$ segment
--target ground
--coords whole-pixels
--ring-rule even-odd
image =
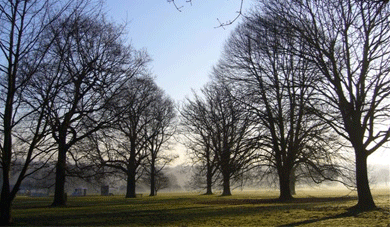
[[[348,208],[357,203],[356,194],[345,190],[299,190],[294,201],[286,203],[280,203],[275,200],[278,194],[274,191],[255,191],[245,192],[233,191],[233,196],[223,197],[216,195],[209,196],[199,195],[195,193],[165,193],[153,198],[145,196],[141,198],[127,199],[122,196],[102,196],[68,197],[68,207],[62,208],[49,208],[52,198],[45,198],[17,197],[13,207],[13,220],[15,225],[22,226],[130,226],[259,226],[390,226],[390,189],[372,190],[378,209],[373,211],[358,213],[349,212]]]

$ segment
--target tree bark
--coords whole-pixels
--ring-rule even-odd
[[[4,141],[3,148],[1,156],[1,163],[3,178],[3,182],[1,194],[0,207],[0,219],[1,217],[0,224],[3,225],[9,225],[11,222],[11,205],[13,198],[11,200],[10,184],[10,180],[9,175],[11,167],[12,151],[12,121],[14,96],[16,91],[15,87],[16,81],[16,73],[13,73],[10,66],[8,69],[8,86],[7,97],[5,105],[3,120],[3,137]]]
[[[223,191],[222,196],[229,196],[231,195],[230,186],[230,175],[226,173],[224,173],[223,176]]]
[[[150,181],[150,195],[148,196],[154,196],[156,195],[155,190],[156,192],[155,187],[155,177],[156,173],[155,172],[154,161],[152,160],[151,166]]]
[[[356,165],[356,178],[358,197],[358,204],[353,207],[352,208],[352,209],[363,210],[372,210],[376,208],[370,189],[369,184],[367,170],[367,157],[366,153],[364,149],[356,149],[355,151]]]
[[[207,174],[206,178],[207,176],[206,183],[206,191],[205,195],[210,195],[214,194],[212,192],[212,171],[210,166],[208,163],[207,168]]]
[[[296,189],[295,191],[296,181],[295,173],[295,169],[294,167],[291,171],[290,176],[290,181],[289,183],[290,187],[290,191],[291,195],[296,195]]]
[[[6,184],[10,181],[3,181],[3,185],[1,193],[0,209],[1,213],[0,220],[0,225],[3,226],[8,226],[12,223],[11,212],[11,204],[12,202],[11,195],[9,187],[9,184]]]
[[[124,197],[129,198],[136,198],[136,193],[135,186],[136,188],[135,170],[134,172],[132,168],[130,168],[127,174],[127,183],[126,196]]]
[[[127,167],[127,186],[125,198],[136,198],[136,167],[137,169],[136,162],[136,151],[135,147],[136,147],[135,139],[133,136],[130,140],[130,152],[129,163]]]
[[[66,206],[65,189],[65,185],[66,165],[66,149],[64,144],[60,144],[62,145],[59,145],[58,158],[56,166],[56,167],[55,190],[53,203],[50,205],[53,207],[57,207]]]
[[[0,209],[1,214],[0,215],[0,225],[4,226],[8,226],[12,222],[11,215],[11,201],[12,203],[11,197],[10,186],[9,181],[10,183],[9,174],[9,170],[10,168],[8,164],[11,162],[4,162],[3,165],[2,173],[3,177],[2,188],[1,192]]]
[[[292,200],[293,198],[291,194],[290,185],[290,171],[282,170],[279,174],[280,195],[279,198],[280,201],[285,201]]]

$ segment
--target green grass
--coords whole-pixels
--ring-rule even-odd
[[[273,200],[278,197],[276,192],[234,192],[234,196],[222,197],[217,195],[207,196],[192,194],[162,194],[155,197],[147,197],[131,199],[126,199],[121,196],[104,197],[100,196],[68,197],[68,208],[48,208],[53,198],[39,198],[17,197],[13,206],[13,220],[15,225],[22,226],[129,226],[387,226],[390,222],[390,190],[373,190],[374,198],[379,209],[374,211],[358,213],[349,213],[348,208],[356,204],[356,195],[343,191],[299,191],[294,202],[280,203]]]

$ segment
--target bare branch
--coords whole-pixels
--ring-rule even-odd
[[[241,0],[240,7],[238,11],[236,12],[237,14],[235,18],[231,20],[225,21],[227,22],[222,23],[218,17],[217,19],[219,23],[219,26],[218,26],[214,28],[218,28],[223,27],[221,28],[225,29],[225,27],[231,25],[237,21],[243,14],[243,6],[244,0]]]

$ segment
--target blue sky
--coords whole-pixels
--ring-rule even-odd
[[[173,4],[169,4],[166,0],[106,0],[108,17],[119,23],[128,22],[127,28],[128,34],[128,38],[137,49],[145,48],[148,52],[153,60],[151,64],[153,74],[156,76],[157,83],[169,95],[176,101],[181,101],[187,96],[191,96],[191,89],[199,90],[209,79],[209,73],[220,57],[225,41],[234,28],[234,25],[224,28],[216,28],[219,24],[217,17],[223,22],[234,19],[240,7],[240,0],[211,0],[207,1],[193,0],[192,5],[183,0],[176,0],[178,6],[183,6],[181,12],[177,11]],[[245,3],[244,7],[248,9],[252,2],[248,0]]]
[[[234,19],[240,7],[241,0],[192,0],[192,6],[184,0],[176,0],[178,6],[183,6],[181,12],[177,11],[173,4],[169,4],[166,0],[106,0],[106,9],[108,17],[119,23],[128,22],[127,29],[128,33],[127,38],[137,50],[145,47],[153,60],[151,64],[153,74],[156,78],[158,85],[177,102],[183,101],[186,96],[191,98],[192,90],[198,91],[203,85],[209,81],[209,75],[213,66],[217,63],[222,52],[224,44],[237,23],[225,28],[216,28],[219,24],[218,19],[223,22]],[[388,164],[389,154],[383,150],[374,153],[369,158],[369,163],[379,163]],[[244,0],[244,12],[253,4],[253,0]]]

